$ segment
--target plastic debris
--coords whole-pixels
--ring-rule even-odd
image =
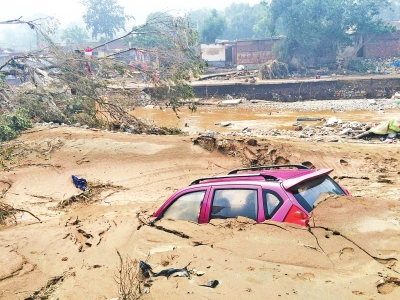
[[[195,271],[194,274],[196,274],[198,276],[202,276],[206,273],[203,271]]]
[[[187,272],[186,266],[185,268],[179,269],[172,268],[166,269],[163,270],[157,273],[153,273],[153,276],[156,277],[160,276],[164,276],[168,278],[172,275],[175,274],[174,277],[189,277],[188,270]]]
[[[173,278],[174,277],[189,277],[189,273],[187,267],[181,268],[180,269],[170,268],[162,270],[159,272],[155,273],[152,269],[152,267],[148,264],[146,262],[140,261],[139,264],[140,270],[141,268],[142,273],[145,278],[149,278],[151,276],[155,277],[164,276],[168,278],[172,275],[174,274]]]
[[[209,281],[205,284],[199,285],[202,286],[208,287],[212,288],[215,288],[219,283],[219,281],[217,280],[212,280],[210,281]]]
[[[297,117],[297,121],[325,121],[325,119],[323,118],[306,117]]]
[[[142,273],[145,278],[149,278],[153,272],[152,273],[152,269],[150,265],[145,262],[141,261],[139,263],[140,270],[141,268]]]
[[[72,179],[76,187],[77,188],[82,189],[80,190],[85,191],[87,187],[87,183],[86,179],[82,178],[79,178],[74,175],[72,175]]]

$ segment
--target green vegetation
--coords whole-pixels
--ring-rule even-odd
[[[397,15],[392,13],[400,10],[400,0],[331,0],[327,1],[317,0],[264,0],[259,4],[252,6],[245,3],[233,3],[222,11],[202,9],[191,12],[189,16],[200,35],[200,40],[205,43],[213,43],[215,39],[230,40],[271,37],[276,36],[283,36],[283,41],[274,47],[274,54],[279,60],[296,68],[317,66],[329,59],[334,62],[338,55],[344,61],[343,65],[346,69],[351,60],[362,47],[373,36],[391,32],[395,29],[383,21],[383,16],[393,19]]]
[[[148,15],[145,24],[140,26],[134,26],[132,31],[137,32],[124,39],[125,44],[137,47],[148,48],[156,48],[160,50],[172,49],[174,47],[173,42],[166,33],[170,28],[170,24],[173,24],[174,20],[173,16],[167,13],[155,12]]]
[[[104,35],[105,38],[112,39],[116,34],[120,30],[124,30],[125,28],[126,21],[133,17],[129,15],[126,15],[124,11],[124,7],[117,4],[117,0],[83,0],[82,3],[87,9],[86,13],[83,15],[83,19],[86,25],[88,30],[92,30],[92,38],[96,39],[100,35]]]
[[[351,60],[348,66],[348,69],[359,73],[364,73],[371,72],[375,71],[375,67],[374,64],[371,63],[366,61],[360,60]]]
[[[224,9],[224,14],[227,21],[227,25],[225,30],[221,36],[223,39],[227,39],[231,40],[251,38],[254,36],[253,28],[258,21],[259,17],[258,11],[259,5],[251,6],[246,3],[233,3]]]
[[[64,42],[65,40],[67,44],[74,43],[82,43],[88,40],[89,36],[86,30],[76,25],[73,26],[68,28],[64,30],[62,35],[61,38]]]
[[[333,0],[329,1],[313,0],[298,1],[288,0],[272,0],[269,6],[271,15],[270,24],[270,30],[273,35],[285,35],[283,42],[276,50],[276,54],[281,61],[290,62],[294,57],[303,65],[315,64],[320,57],[340,55],[345,61],[345,68],[354,55],[364,44],[370,35],[391,32],[393,28],[385,24],[379,16],[380,10],[390,4],[387,0]],[[349,52],[344,50],[349,46],[354,50]]]
[[[217,11],[215,9],[211,11],[211,14],[204,22],[201,29],[201,33],[202,41],[209,44],[214,43],[216,39],[222,35],[225,30],[227,26],[227,22],[225,17],[221,15],[219,15]]]
[[[5,141],[13,139],[17,137],[21,134],[21,131],[32,127],[32,123],[27,113],[24,109],[19,109],[13,114],[7,114],[7,113],[0,115],[0,141]]]

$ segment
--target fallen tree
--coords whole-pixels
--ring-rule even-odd
[[[197,39],[196,31],[191,27],[186,18],[160,17],[152,19],[142,26],[136,27],[125,35],[91,48],[81,49],[71,49],[55,44],[50,37],[51,30],[42,23],[31,21],[25,22],[21,18],[0,23],[5,24],[25,23],[33,29],[45,44],[45,48],[18,56],[12,57],[0,66],[0,114],[11,114],[18,108],[24,108],[35,122],[81,123],[91,126],[130,127],[132,132],[139,133],[149,129],[147,125],[130,113],[133,107],[147,101],[160,102],[177,110],[182,100],[188,100],[194,96],[190,83],[191,79],[197,76],[202,68],[195,46]],[[105,47],[112,42],[134,36],[150,34],[168,42],[164,44],[146,48],[127,45],[125,49],[115,52],[104,52]],[[4,77],[8,75],[18,78],[22,84],[18,86],[9,86]],[[131,62],[140,55],[141,59],[151,61],[146,67],[141,64]],[[103,56],[94,56],[92,51],[103,51]],[[144,90],[152,96],[144,94]]]

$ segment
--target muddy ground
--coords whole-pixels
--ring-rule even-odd
[[[181,268],[196,269],[190,277],[158,277],[141,285],[142,299],[400,299],[400,234],[399,168],[400,149],[398,144],[346,143],[318,143],[270,137],[260,137],[249,143],[247,138],[230,139],[228,143],[235,145],[234,152],[225,149],[226,141],[217,140],[214,148],[193,143],[196,136],[154,136],[123,134],[66,127],[54,128],[34,127],[16,140],[1,145],[0,201],[23,211],[15,211],[15,218],[8,218],[0,229],[0,299],[115,299],[119,297],[118,272],[120,260],[117,249],[123,259],[147,261],[156,272],[166,268]],[[259,225],[242,218],[202,225],[181,221],[163,220],[149,226],[148,218],[174,191],[202,176],[226,174],[231,169],[246,166],[251,162],[255,164],[306,163],[317,168],[334,168],[332,176],[352,193],[353,197],[329,198],[314,210],[309,229],[290,224],[268,222]],[[72,184],[71,175],[86,178],[90,185],[84,194]],[[219,280],[219,285],[214,288],[200,286],[211,280]],[[134,261],[132,270],[137,271],[138,263]]]

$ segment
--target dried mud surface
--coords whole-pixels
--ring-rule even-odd
[[[231,141],[216,140],[217,147],[206,149],[200,144],[194,145],[192,136],[154,136],[128,135],[66,127],[52,129],[35,127],[17,140],[2,145],[3,150],[8,149],[6,160],[2,155],[0,179],[1,202],[29,211],[39,218],[40,222],[28,213],[19,211],[0,228],[0,299],[40,299],[39,295],[46,294],[43,299],[110,299],[119,297],[115,277],[119,260],[116,250],[134,259],[145,260],[157,271],[167,268],[182,268],[186,266],[204,272],[203,276],[181,277],[156,277],[144,290],[141,299],[400,299],[400,234],[399,167],[400,149],[397,144],[306,143],[269,137],[250,141],[243,139]],[[350,191],[354,197],[332,197],[319,204],[312,214],[309,228],[283,223],[268,222],[256,224],[244,218],[220,221],[202,225],[182,221],[162,220],[150,226],[147,219],[173,192],[200,177],[225,174],[232,169],[252,164],[304,163],[317,168],[334,168],[332,176]],[[88,179],[89,191],[84,194],[73,186],[71,174]],[[210,280],[219,280],[219,285],[215,288],[200,286]]]

